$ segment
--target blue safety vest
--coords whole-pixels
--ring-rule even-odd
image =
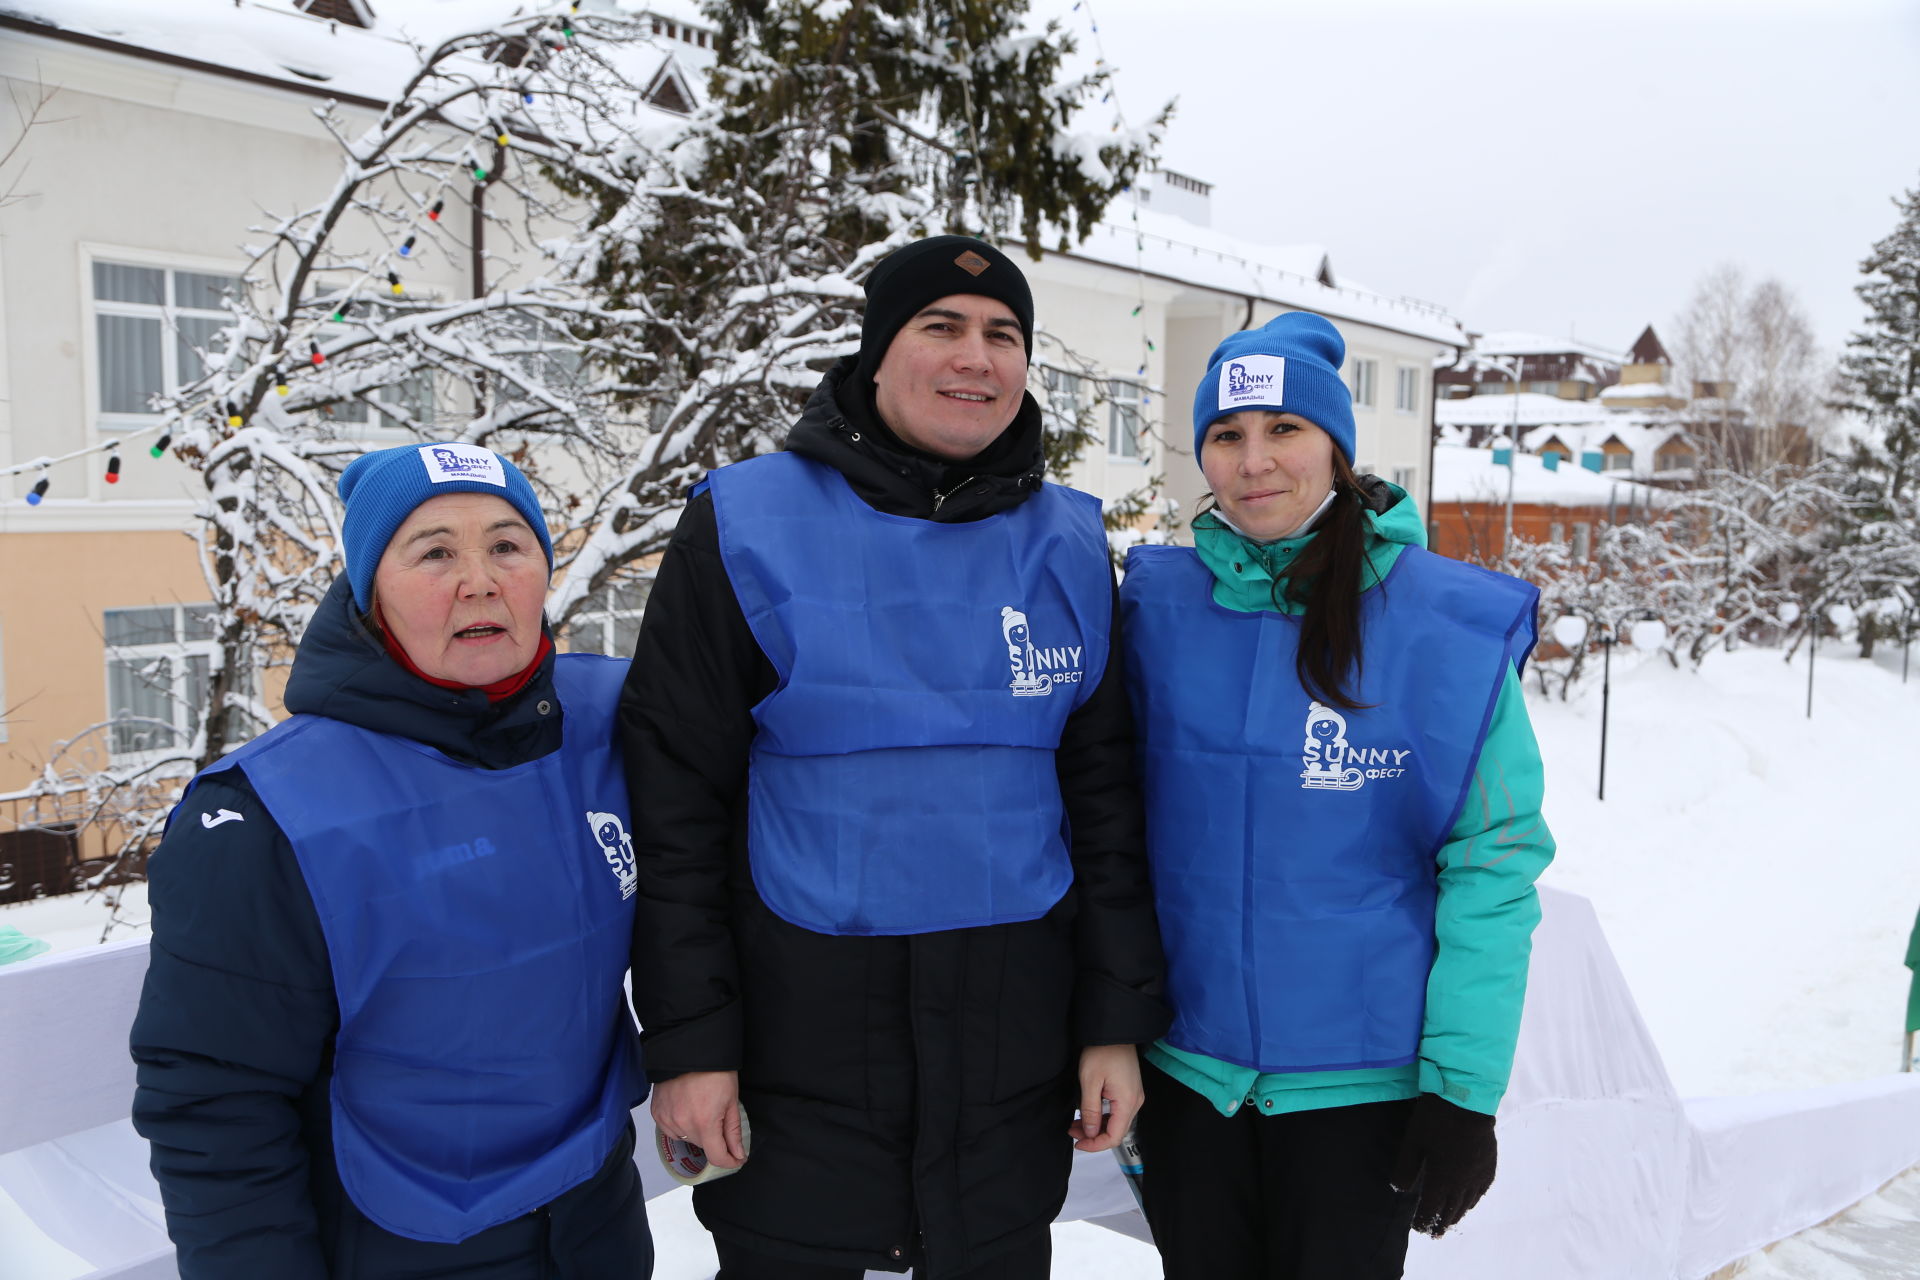
[[[562,749],[512,768],[489,770],[455,762],[427,745],[318,716],[296,715],[199,775],[239,767],[291,844],[318,912],[332,968],[340,1017],[330,1095],[333,1143],[341,1182],[355,1205],[381,1228],[414,1239],[452,1244],[536,1209],[596,1174],[630,1122],[630,1109],[645,1093],[622,992],[631,939],[635,878],[626,785],[614,738],[614,713],[626,663],[563,655],[552,674],[564,717]]]
[[[1536,589],[1520,581],[1407,547],[1385,581],[1362,595],[1364,662],[1353,696],[1366,710],[1344,712],[1309,699],[1294,670],[1300,619],[1273,611],[1239,612],[1212,601],[1213,574],[1189,548],[1141,547],[1130,552],[1122,593],[1127,672],[1141,739],[1153,877],[1176,1019],[1167,1040],[1176,1047],[1268,1073],[1382,1067],[1413,1062],[1422,1028],[1426,983],[1433,956],[1437,853],[1458,818],[1506,671],[1524,662],[1534,643]]]
[[[709,477],[723,561],[746,619],[781,680],[778,689],[758,705],[749,774],[749,855],[756,888],[774,913],[811,931],[848,935],[906,934],[1035,919],[1059,902],[1073,879],[1054,757],[1068,715],[1085,700],[1105,668],[1112,609],[1111,575],[1097,499],[1050,483],[1013,509],[963,524],[884,515],[857,498],[838,471],[788,452],[725,467]]]

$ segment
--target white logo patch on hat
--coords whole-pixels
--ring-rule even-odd
[[[477,481],[505,489],[506,485],[503,466],[498,456],[486,449],[466,444],[448,443],[419,446],[419,453],[431,482],[437,484],[452,481]]]
[[[1285,367],[1285,357],[1259,354],[1230,358],[1222,368],[1218,391],[1218,407],[1221,412],[1229,412],[1251,405],[1272,406],[1282,404]]]

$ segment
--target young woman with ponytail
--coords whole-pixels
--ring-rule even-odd
[[[1402,1274],[1409,1227],[1437,1236],[1456,1224],[1493,1182],[1494,1114],[1510,1073],[1538,904],[1532,884],[1555,847],[1540,817],[1542,771],[1517,676],[1534,643],[1537,591],[1521,581],[1427,553],[1420,514],[1404,490],[1353,471],[1355,428],[1339,332],[1321,316],[1292,312],[1221,343],[1195,395],[1195,451],[1216,503],[1193,521],[1195,547],[1136,547],[1122,591],[1129,680],[1141,738],[1154,880],[1176,1023],[1146,1054],[1148,1099],[1137,1124],[1148,1216],[1170,1280],[1228,1275],[1284,1280],[1392,1280]]]

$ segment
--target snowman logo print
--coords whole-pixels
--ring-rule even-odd
[[[1346,763],[1351,749],[1346,739],[1347,725],[1344,717],[1333,709],[1315,701],[1310,703],[1305,723],[1303,749],[1305,766],[1300,774],[1303,788],[1345,791],[1357,790],[1364,784],[1364,772]]]
[[[632,840],[619,816],[611,812],[588,811],[586,817],[596,843],[620,887],[623,900],[632,897],[637,887],[637,871]]]

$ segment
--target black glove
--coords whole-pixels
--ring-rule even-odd
[[[1494,1117],[1458,1107],[1433,1094],[1423,1094],[1416,1100],[1390,1179],[1396,1192],[1415,1191],[1418,1197],[1412,1221],[1413,1229],[1437,1238],[1454,1226],[1481,1200],[1495,1178],[1497,1148]]]

